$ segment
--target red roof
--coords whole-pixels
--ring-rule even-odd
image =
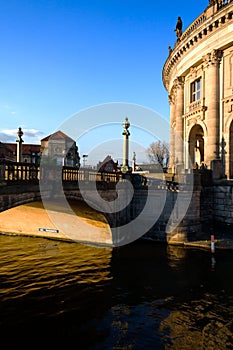
[[[22,143],[22,154],[27,155],[31,155],[31,152],[37,153],[40,152],[41,145],[31,144],[26,144]],[[15,143],[2,143],[7,147],[11,150],[11,151],[16,153],[17,151],[17,144]]]
[[[61,131],[60,130],[40,140],[43,141],[49,141],[49,139],[63,139],[68,140],[74,142],[74,140],[67,135]]]
[[[104,162],[100,162],[99,165],[99,171],[105,171],[107,167],[111,164],[112,165],[112,169],[116,171],[117,169],[118,162],[117,164],[117,162],[113,162],[115,161],[111,158],[112,157],[108,155],[103,161]]]
[[[0,148],[5,149],[11,152],[13,152],[12,148],[8,145],[10,144],[0,142]]]

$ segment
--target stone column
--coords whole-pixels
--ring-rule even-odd
[[[174,173],[175,157],[175,138],[174,140],[175,134],[175,119],[176,119],[175,115],[176,111],[175,100],[175,93],[174,91],[168,96],[168,100],[170,105],[170,154],[169,171],[173,173]]]
[[[128,172],[129,170],[129,138],[130,134],[129,130],[130,124],[127,117],[125,120],[123,124],[124,130],[122,134],[124,136],[123,141],[123,163],[121,169],[122,172]]]
[[[208,131],[208,136],[207,147],[205,148],[206,154],[206,162],[209,167],[212,161],[221,159],[219,153],[220,143],[220,99],[219,72],[219,68],[222,56],[222,51],[217,50],[213,50],[212,52],[204,56],[203,59],[206,64],[206,74],[207,78],[206,85],[206,91],[207,113],[207,120],[206,120]]]
[[[17,154],[16,161],[18,162],[22,162],[22,144],[24,141],[22,140],[23,132],[20,126],[17,132],[18,138],[16,141],[17,143]]]
[[[176,166],[179,166],[179,168],[183,168],[184,166],[184,137],[183,133],[184,127],[183,128],[184,121],[183,123],[184,105],[184,77],[181,76],[176,78],[174,82],[176,89],[176,113],[175,111],[176,119],[176,130],[174,139],[175,145],[175,158]]]

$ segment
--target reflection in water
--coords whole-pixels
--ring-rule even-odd
[[[233,315],[233,298],[226,297],[225,293],[221,293],[217,296],[209,293],[203,293],[203,295],[195,300],[188,300],[184,303],[174,303],[174,301],[167,306],[170,310],[170,315],[160,324],[160,330],[162,333],[165,329],[169,329],[169,340],[172,341],[173,349],[225,349],[232,349],[233,340],[233,336],[232,332],[233,328],[233,323],[232,319]],[[164,349],[170,348],[170,345]],[[192,293],[189,298],[193,297]],[[231,311],[228,312],[228,307]]]
[[[180,246],[174,245],[168,245],[167,248],[166,252],[167,252],[168,263],[170,267],[179,269],[183,262],[186,257],[186,253],[187,251]]]
[[[214,273],[216,262],[215,254],[201,254],[198,251],[196,255],[192,254],[196,260],[190,258],[185,261],[188,251],[176,246],[168,247],[167,251],[170,266],[176,269],[183,264],[183,266],[189,262],[190,267],[186,266],[192,277],[192,282],[196,281],[195,286],[191,288],[187,295],[171,299],[166,305],[170,312],[169,316],[161,322],[159,329],[162,333],[165,329],[169,331],[167,337],[168,343],[164,349],[170,349],[172,344],[172,349],[233,349],[233,304],[232,287],[233,285],[231,281],[225,282],[226,275],[232,272],[225,269],[233,258],[227,253],[219,254],[221,262],[218,268],[217,274]],[[227,286],[227,291],[221,287]],[[206,275],[206,266],[209,273]],[[192,265],[196,263],[196,268]],[[210,260],[206,260],[207,256]],[[202,260],[199,259],[202,255]],[[204,272],[201,271],[201,266]],[[198,276],[195,275],[198,271]]]
[[[0,267],[1,291],[0,336],[7,336],[8,340],[15,340],[11,336],[12,332],[16,337],[17,341],[21,339],[27,339],[28,335],[38,337],[42,340],[49,336],[54,340],[73,333],[77,336],[83,323],[96,314],[96,299],[102,300],[103,285],[111,280],[109,269],[111,254],[111,248],[96,248],[74,243],[55,242],[49,240],[21,237],[0,236],[0,255],[1,263]]]
[[[232,281],[233,261],[232,252],[216,252],[214,256],[216,263],[213,271],[211,252],[167,246],[141,240],[132,244],[114,249],[94,247],[74,243],[22,237],[0,236],[0,290],[0,331],[1,339],[7,338],[9,348],[13,340],[18,345],[21,340],[25,343],[29,335],[38,342],[52,340],[54,345],[65,339],[75,341],[75,348],[82,349],[193,349],[232,349],[233,339],[233,285]]]

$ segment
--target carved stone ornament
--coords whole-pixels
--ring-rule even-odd
[[[223,54],[224,53],[220,50],[214,50],[216,49],[212,50],[212,52],[208,53],[207,54],[203,56],[203,60],[206,64],[207,66],[211,64],[220,64]]]
[[[181,76],[177,77],[174,81],[174,84],[175,88],[179,88],[184,86],[185,78],[186,77]]]
[[[168,101],[170,105],[174,104],[175,102],[175,94],[174,93],[170,93],[172,94],[168,95]]]
[[[196,78],[197,76],[197,67],[192,67],[191,66],[190,71],[189,73],[192,78]]]
[[[223,53],[221,50],[213,50],[211,53],[211,61],[214,63],[220,63],[221,59],[222,59]]]
[[[187,126],[196,125],[198,120],[198,118],[196,117],[192,118],[191,118],[187,120]]]

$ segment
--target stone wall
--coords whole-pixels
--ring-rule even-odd
[[[223,181],[214,182],[212,186],[205,186],[203,189],[201,205],[202,206],[201,215],[202,222],[204,229],[208,230],[208,228],[217,231],[219,235],[232,234],[233,236],[233,182],[229,180],[221,180]]]
[[[38,185],[35,185],[31,184],[30,186],[26,186],[22,183],[14,186],[1,186],[0,191],[1,195],[0,196],[0,212],[4,211],[13,207],[15,207],[24,204],[36,201],[41,199],[41,198]]]
[[[201,190],[202,190],[200,173],[195,173],[191,175],[185,174],[181,177],[179,186],[177,190],[167,189],[166,197],[166,201],[159,219],[155,222],[152,228],[148,231],[144,237],[158,241],[162,241],[174,244],[178,244],[199,239],[202,234],[201,223]]]

